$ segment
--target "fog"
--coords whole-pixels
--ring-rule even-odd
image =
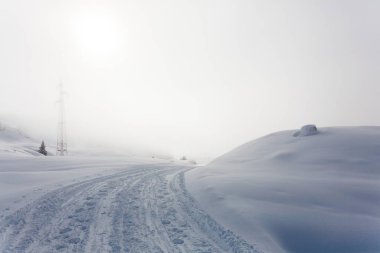
[[[55,0],[0,0],[0,121],[17,125],[37,138],[50,140],[54,146],[58,116],[58,86],[61,81],[66,92],[66,116],[69,145],[90,144],[118,149],[140,149],[155,150],[175,156],[183,154],[194,157],[215,157],[242,143],[274,131],[297,128],[305,124],[314,123],[318,126],[367,125],[379,125],[380,68],[380,1],[322,0],[318,1],[288,0],[189,1],[179,0],[166,1],[74,0],[59,1]]]

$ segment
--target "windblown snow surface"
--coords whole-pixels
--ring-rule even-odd
[[[185,174],[188,189],[204,210],[211,214],[219,223],[239,234],[250,243],[254,243],[265,252],[310,253],[380,253],[380,127],[348,127],[346,128],[322,128],[311,134],[303,134],[303,131],[286,131],[275,133],[245,144],[217,159],[206,167],[193,169]]]
[[[160,159],[129,157],[69,157],[41,156],[33,150],[39,143],[26,140],[16,132],[1,133],[5,140],[0,143],[0,253],[14,253],[33,252],[37,253],[66,252],[100,252],[164,253],[191,252],[259,252],[249,244],[231,231],[226,229],[200,208],[197,203],[187,191],[185,184],[184,173],[193,168],[193,164]]]

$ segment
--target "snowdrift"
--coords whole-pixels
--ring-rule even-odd
[[[352,252],[371,253],[380,252],[380,241],[378,236],[380,232],[380,127],[314,128],[310,126],[299,131],[285,131],[272,134],[243,145],[217,159],[206,167],[200,167],[186,173],[186,183],[190,192],[205,210],[211,214],[218,222],[232,230],[260,248],[265,252],[317,253],[347,253]]]

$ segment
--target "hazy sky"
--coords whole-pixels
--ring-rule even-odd
[[[165,151],[177,156],[183,154],[191,156],[216,156],[242,143],[274,131],[296,128],[307,123],[314,123],[320,126],[347,125],[380,125],[380,1],[318,0],[261,0],[232,0],[228,1],[186,0],[159,1],[153,0],[86,0],[0,0],[0,120],[20,125],[39,138],[55,140],[58,109],[56,104],[59,80],[63,82],[67,95],[67,132],[71,142],[91,141],[119,147],[136,145]]]

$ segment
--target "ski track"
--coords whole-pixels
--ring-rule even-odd
[[[6,253],[25,252],[115,252],[147,252],[160,253],[195,252],[199,253],[216,252],[260,252],[230,231],[225,229],[201,209],[185,189],[184,173],[189,167],[154,165],[149,167],[145,165],[127,169],[108,176],[104,176],[63,187],[46,194],[39,199],[10,215],[0,220],[0,252]]]

